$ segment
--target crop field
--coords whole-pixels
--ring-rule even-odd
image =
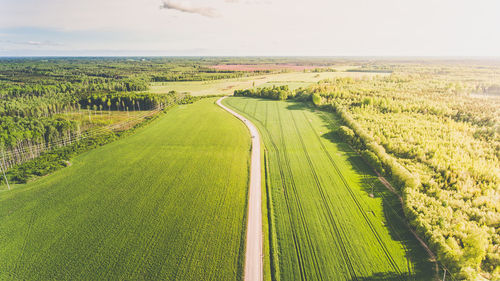
[[[225,79],[210,81],[165,82],[153,82],[151,85],[151,93],[168,93],[169,91],[188,92],[192,95],[199,96],[217,94],[230,94],[239,89],[244,89],[254,87],[269,87],[274,85],[278,86],[283,85],[289,85],[291,89],[302,87],[306,87],[321,80],[339,77],[357,77],[382,76],[388,74],[382,73],[370,73],[348,72],[321,72],[317,73],[307,72],[293,72],[289,73],[272,74],[246,77],[242,78]]]
[[[368,165],[345,143],[338,138],[335,132],[341,122],[331,113],[317,111],[302,103],[286,102],[240,97],[224,99],[224,103],[250,118],[259,128],[265,145],[266,183],[268,202],[270,265],[271,279],[276,280],[431,280],[434,274],[433,265],[424,251],[406,227],[398,201],[380,182]]]
[[[317,68],[321,68],[323,66],[306,65],[282,64],[220,64],[211,66],[211,68],[224,71],[252,71],[275,70],[281,70],[285,69],[299,71],[308,70]]]
[[[243,124],[214,104],[215,99],[205,99],[190,105],[177,106],[158,119],[130,136],[83,154],[72,160],[72,165],[28,184],[14,186],[13,190],[0,192],[0,280],[241,280],[244,253],[245,221],[247,194],[250,136]]]

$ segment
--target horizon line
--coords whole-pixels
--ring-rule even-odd
[[[155,58],[169,57],[188,58],[246,58],[246,57],[261,58],[351,58],[382,58],[405,59],[407,58],[440,59],[500,59],[500,55],[425,55],[147,55],[149,54],[141,55],[109,55],[105,54],[97,55],[22,55],[0,55],[0,58],[98,58],[102,57],[103,58],[107,57],[112,58],[136,58],[140,57]]]

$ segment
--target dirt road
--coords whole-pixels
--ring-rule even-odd
[[[241,115],[226,107],[221,102],[225,97],[216,100],[218,105],[245,123],[249,130],[252,138],[250,176],[249,197],[247,222],[246,245],[244,276],[244,281],[263,281],[263,260],[262,262],[263,248],[262,219],[261,206],[261,178],[260,137],[257,128],[251,122]]]

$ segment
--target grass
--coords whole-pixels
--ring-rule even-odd
[[[262,234],[264,238],[263,241],[267,237],[269,237],[270,231],[269,227],[270,225],[269,216],[270,212],[268,206],[268,200],[266,184],[266,177],[267,169],[265,151],[264,145],[261,139],[261,175],[263,175],[261,179],[261,202],[262,224]],[[271,255],[272,251],[270,248],[270,243],[264,241],[263,248],[263,273],[264,281],[271,281],[272,274],[271,259]]]
[[[340,122],[332,113],[320,112],[302,103],[284,102],[238,97],[224,100],[227,105],[248,117],[259,127],[266,150],[266,178],[269,216],[268,237],[271,259],[271,276],[273,280],[433,280],[432,266],[425,252],[406,228],[398,201],[378,180],[373,172],[355,152],[334,133]]]
[[[80,109],[82,110],[71,112],[61,113],[54,116],[63,118],[67,120],[78,121],[82,129],[94,128],[107,126],[128,121],[133,120],[130,125],[131,126],[138,123],[142,120],[144,116],[153,113],[150,111],[98,111],[84,109]]]
[[[15,186],[13,190],[0,192],[0,280],[240,280],[242,275],[250,141],[249,133],[242,123],[215,105],[213,99],[206,99],[191,105],[178,106],[133,135],[83,154],[72,160],[72,165],[29,184]]]
[[[299,72],[292,72],[288,73],[272,74],[239,78],[235,79],[226,79],[210,81],[178,82],[156,82],[152,83],[150,92],[155,93],[168,93],[169,91],[188,92],[195,96],[211,95],[216,94],[232,94],[234,90],[250,88],[254,86],[259,87],[264,87],[288,85],[293,89],[301,87],[306,87],[321,80],[330,79],[337,77],[360,77],[381,75],[388,75],[384,74],[345,72],[321,72],[317,73]]]

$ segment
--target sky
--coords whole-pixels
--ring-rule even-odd
[[[288,0],[0,0],[0,56],[244,56],[475,56],[500,57],[500,0]]]

